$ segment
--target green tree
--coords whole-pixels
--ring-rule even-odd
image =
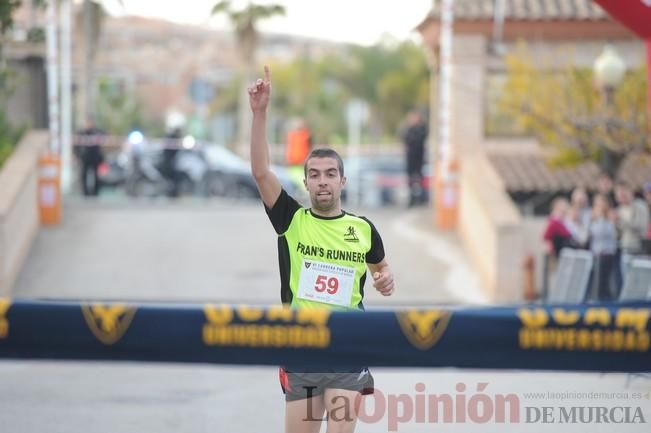
[[[8,159],[14,148],[16,143],[18,142],[25,131],[25,127],[17,128],[10,124],[4,111],[0,109],[0,168],[3,166],[4,162]]]
[[[0,3],[0,70],[5,69],[5,61],[3,53],[4,38],[7,31],[13,27],[13,14],[16,9],[21,5],[21,0],[2,0]]]
[[[616,173],[622,160],[631,152],[651,154],[651,133],[647,108],[645,71],[643,67],[630,71],[614,92],[611,104],[595,86],[591,70],[575,68],[571,65],[555,71],[537,66],[527,53],[524,46],[517,53],[506,58],[507,76],[499,106],[502,111],[512,117],[523,129],[536,137],[542,145],[551,150],[551,163],[557,165],[571,165],[588,160],[596,160],[601,169],[612,174]]]
[[[257,27],[258,21],[278,15],[285,15],[285,8],[280,4],[262,5],[257,5],[250,2],[242,9],[234,9],[230,0],[223,0],[212,6],[211,15],[223,15],[227,16],[235,31],[238,52],[240,53],[242,82],[248,83],[252,81],[255,64],[255,54],[259,40],[259,34]],[[249,118],[248,96],[245,86],[239,91],[237,137],[237,146],[243,146],[247,143],[250,125]]]
[[[98,82],[97,113],[97,121],[109,134],[116,135],[125,135],[133,129],[146,129],[145,121],[142,115],[142,107],[136,97],[126,92],[121,88],[120,83],[100,78]]]
[[[16,128],[10,124],[6,116],[7,100],[12,90],[10,80],[12,73],[8,70],[4,56],[4,51],[5,35],[13,26],[13,13],[21,4],[21,0],[2,0],[0,3],[0,167],[2,166],[11,153],[15,145],[22,134],[24,128]]]
[[[397,131],[406,112],[415,107],[427,106],[429,95],[429,74],[422,50],[411,42],[392,45],[378,44],[370,47],[354,46],[344,46],[329,54],[314,58],[303,54],[287,62],[270,64],[274,86],[271,111],[280,124],[286,124],[289,119],[299,117],[305,119],[312,131],[314,142],[320,144],[344,144],[347,131],[345,115],[348,102],[353,98],[366,100],[370,107],[370,133],[365,134],[365,142],[388,142],[395,143]],[[216,112],[231,112],[237,105],[238,89],[242,88],[242,82],[238,80],[222,92],[211,108]],[[285,140],[283,135],[275,139]]]
[[[303,118],[312,131],[312,138],[314,143],[332,143],[342,136],[345,130],[344,108],[348,95],[346,89],[324,71],[326,60],[314,61],[306,57],[299,57],[290,63],[282,65],[274,65],[274,96],[272,100],[273,112],[281,114],[285,119],[298,118]]]
[[[396,48],[398,63],[393,65],[378,82],[377,94],[379,111],[378,115],[388,134],[394,133],[402,122],[406,113],[416,107],[426,107],[429,102],[429,70],[422,49],[407,41]]]
[[[422,49],[410,41],[390,45],[379,43],[369,47],[361,46],[351,46],[346,56],[333,56],[329,61],[327,72],[337,79],[347,90],[351,96],[365,100],[371,108],[371,123],[374,123],[375,136],[370,138],[375,141],[385,138],[394,141],[396,132],[404,116],[411,108],[427,106],[429,98],[429,72]]]
[[[10,73],[7,69],[6,60],[4,56],[4,47],[6,34],[13,26],[13,14],[17,8],[21,5],[21,0],[2,0],[0,3],[0,102],[2,102],[2,107],[4,107],[5,99],[7,95],[9,83],[9,77]]]

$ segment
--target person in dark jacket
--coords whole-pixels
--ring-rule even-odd
[[[425,200],[425,196],[423,186],[423,169],[425,153],[425,144],[428,134],[428,130],[421,114],[417,110],[413,110],[408,114],[406,128],[402,135],[402,139],[405,146],[406,164],[407,173],[410,192],[409,197],[409,207],[423,204]]]
[[[75,144],[75,153],[78,157],[81,165],[80,176],[82,191],[84,196],[97,196],[100,190],[99,167],[105,159],[101,148],[106,134],[102,129],[98,128],[92,118],[88,118],[84,128],[78,132],[78,136]]]
[[[169,182],[169,186],[167,190],[167,196],[174,198],[180,196],[181,178],[182,175],[176,166],[176,158],[181,146],[182,136],[182,131],[180,127],[175,127],[166,134],[164,147],[162,157],[162,173],[165,178]]]

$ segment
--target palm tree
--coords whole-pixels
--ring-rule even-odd
[[[230,0],[223,0],[213,6],[211,15],[225,14],[234,28],[237,42],[237,46],[240,57],[241,76],[246,84],[253,80],[253,72],[255,65],[255,54],[258,43],[259,34],[256,27],[257,23],[263,19],[285,14],[285,7],[279,4],[263,5],[257,5],[250,2],[242,9],[234,10]],[[249,138],[250,111],[248,107],[248,95],[246,91],[246,86],[241,86],[238,107],[238,118],[236,140],[236,147],[241,153],[245,152]]]

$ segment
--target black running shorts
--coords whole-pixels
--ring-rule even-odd
[[[360,392],[363,395],[373,394],[374,390],[374,381],[373,377],[368,369],[364,368],[357,371],[347,372],[293,372],[289,371],[284,368],[280,368],[279,373],[280,384],[285,396],[286,401],[292,401],[309,398],[322,395],[326,389],[342,389]]]

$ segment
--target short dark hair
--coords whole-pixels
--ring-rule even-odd
[[[626,181],[622,180],[618,180],[615,185],[617,187],[624,188],[632,191],[633,189],[632,185]]]
[[[339,154],[333,149],[324,147],[322,148],[317,148],[312,150],[308,156],[304,164],[304,174],[307,178],[307,165],[309,160],[313,158],[334,158],[337,162],[338,170],[342,178],[344,175],[344,166],[343,161]]]

